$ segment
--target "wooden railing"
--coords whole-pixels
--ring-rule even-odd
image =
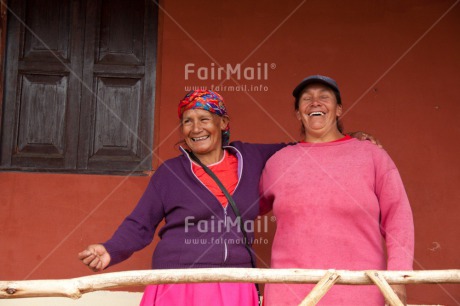
[[[89,292],[113,288],[154,284],[221,282],[270,283],[290,283],[294,284],[311,283],[317,284],[300,305],[315,305],[327,292],[335,284],[358,285],[374,284],[378,286],[390,305],[403,305],[388,284],[438,284],[443,283],[460,284],[460,270],[391,271],[364,271],[330,270],[282,269],[225,268],[213,268],[211,269],[184,269],[150,270],[133,271],[106,273],[70,279],[48,280],[0,281],[0,299],[36,297],[67,297],[76,299]]]

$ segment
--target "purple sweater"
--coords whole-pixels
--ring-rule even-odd
[[[250,256],[244,245],[243,236],[237,225],[233,211],[229,205],[225,210],[218,200],[201,182],[192,171],[191,160],[184,150],[182,155],[166,161],[160,166],[152,177],[146,190],[134,210],[123,222],[111,238],[104,245],[111,257],[111,266],[128,258],[135,252],[150,244],[159,223],[165,218],[165,224],[159,232],[161,240],[156,247],[152,259],[152,269],[222,267],[251,267]],[[259,201],[258,186],[261,173],[267,159],[277,151],[285,146],[284,144],[271,144],[265,145],[234,142],[225,148],[238,157],[238,184],[232,196],[239,209],[244,222],[253,222],[259,213]],[[251,242],[255,233],[247,231],[248,237]],[[247,229],[255,228],[248,224]]]

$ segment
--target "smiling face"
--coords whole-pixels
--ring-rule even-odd
[[[303,124],[305,131],[305,140],[309,142],[320,142],[333,141],[343,137],[337,127],[337,119],[342,113],[342,106],[337,104],[336,96],[331,88],[321,84],[311,84],[304,89],[300,94],[298,108],[296,112],[296,116]]]
[[[219,161],[223,157],[222,140],[222,132],[227,126],[229,121],[227,116],[219,116],[205,110],[199,109],[191,109],[184,112],[182,116],[181,125],[182,133],[186,143],[196,156],[205,164],[211,164]]]

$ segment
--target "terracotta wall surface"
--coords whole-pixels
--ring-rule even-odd
[[[175,144],[180,140],[176,107],[179,99],[193,86],[208,86],[218,90],[224,97],[231,117],[232,139],[264,143],[300,140],[300,125],[293,113],[292,89],[305,76],[318,73],[336,78],[341,89],[345,113],[343,119],[346,131],[363,130],[379,138],[399,168],[413,209],[416,231],[415,270],[460,268],[459,245],[460,230],[458,224],[460,193],[458,186],[460,182],[460,124],[460,100],[458,90],[460,82],[460,4],[454,0],[388,1],[217,1],[202,0],[198,1],[161,1],[159,24],[159,48],[156,103],[154,166],[178,154]],[[149,177],[2,172],[0,178],[0,280],[78,277],[92,273],[76,260],[76,254],[88,244],[106,240],[131,210],[147,185]],[[409,285],[409,303],[460,305],[460,285]],[[148,269],[154,244],[109,271]],[[243,73],[240,79],[218,80],[218,65],[235,68],[240,63]],[[260,268],[269,263],[270,243],[257,246]],[[271,240],[275,224],[270,224],[270,233],[260,233],[264,239]]]

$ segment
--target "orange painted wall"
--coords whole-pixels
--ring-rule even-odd
[[[416,270],[460,268],[459,239],[460,161],[459,90],[460,80],[460,6],[454,0],[390,1],[218,1],[203,0],[199,1],[164,1],[160,10],[159,49],[157,82],[154,165],[176,155],[175,144],[179,139],[176,105],[189,86],[220,86],[231,116],[232,138],[262,143],[298,140],[300,127],[293,114],[291,91],[298,82],[307,75],[319,73],[333,76],[340,84],[345,110],[344,121],[346,131],[363,130],[378,137],[397,164],[405,183],[414,213],[416,232]],[[145,188],[150,178],[94,175],[72,175],[2,172],[0,178],[0,279],[9,280],[75,277],[92,274],[76,260],[76,254],[88,244],[106,240],[133,207]],[[456,305],[460,303],[460,285],[412,285],[408,287],[410,303]],[[243,77],[239,80],[224,81],[211,78],[211,68],[229,64],[233,67],[240,62],[242,67],[268,67],[265,78],[250,80]],[[154,244],[109,271],[148,269]],[[270,245],[258,246],[261,267],[268,263]],[[194,64],[195,71],[202,67],[207,68],[208,80],[201,80],[206,69],[200,70],[202,74],[190,73],[187,80],[184,68],[188,64]],[[233,91],[227,86],[238,86],[247,90]],[[269,234],[260,234],[268,239],[273,233],[273,223]],[[258,87],[263,91],[247,91]]]

